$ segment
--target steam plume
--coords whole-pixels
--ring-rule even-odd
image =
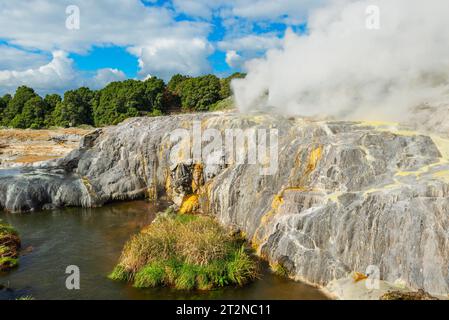
[[[248,73],[247,79],[233,81],[233,87],[237,104],[240,110],[245,112],[260,108],[288,114],[311,116],[334,116],[340,118],[368,118],[399,119],[408,108],[426,102],[439,102],[447,98],[449,77],[449,9],[447,0],[379,0],[375,1],[361,0],[336,0],[310,14],[308,22],[309,31],[307,35],[299,36],[288,30],[282,49],[269,51],[266,57],[248,62],[246,66]],[[377,16],[371,10],[373,5],[379,7],[379,29],[369,23]]]

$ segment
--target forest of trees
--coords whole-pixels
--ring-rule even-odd
[[[180,75],[174,75],[167,85],[160,79],[152,77],[144,81],[132,80],[111,83],[101,90],[94,91],[85,87],[65,92],[63,98],[57,94],[46,95],[43,99],[31,88],[24,86],[18,87],[14,95],[7,94],[0,98],[0,125],[5,127],[38,129],[53,127],[74,127],[82,125],[88,125],[98,127],[117,124],[127,118],[138,116],[154,116],[177,112],[190,112],[211,110],[219,102],[231,96],[230,83],[232,79],[246,77],[241,73],[236,73],[227,78],[220,79],[214,75],[208,75],[197,77],[191,77]]]

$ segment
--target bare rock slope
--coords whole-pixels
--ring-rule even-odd
[[[265,115],[240,115],[232,113],[218,113],[130,119],[118,126],[96,131],[83,139],[80,148],[62,159],[48,162],[39,168],[0,172],[0,205],[9,211],[24,211],[61,206],[99,206],[107,202],[145,197],[155,199],[164,193],[184,210],[198,210],[216,215],[222,223],[244,233],[261,256],[284,267],[292,278],[323,286],[354,271],[364,272],[369,265],[378,266],[382,280],[393,282],[399,280],[410,287],[438,294],[449,293],[449,169],[447,141],[400,129],[396,124],[347,122],[314,121]],[[191,128],[193,121],[200,121],[202,129],[215,128],[221,131],[231,128],[279,129],[279,150],[278,169],[274,175],[260,175],[259,165],[210,165],[189,160],[174,166],[169,161],[171,146],[170,133],[177,128]]]

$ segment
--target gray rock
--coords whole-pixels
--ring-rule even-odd
[[[226,226],[245,233],[260,255],[271,262],[282,264],[293,278],[324,286],[333,280],[346,277],[353,271],[364,272],[369,265],[378,266],[382,280],[390,282],[402,281],[412,289],[422,289],[435,294],[447,294],[449,284],[449,164],[442,151],[429,136],[391,130],[390,125],[351,122],[313,121],[269,115],[240,115],[233,113],[212,113],[153,118],[136,118],[128,120],[118,126],[103,129],[84,139],[80,148],[63,159],[50,162],[25,174],[0,174],[0,205],[9,211],[22,211],[61,206],[100,206],[108,202],[148,197],[154,199],[165,194],[179,207],[186,197],[194,194],[198,197],[201,210],[215,215]],[[178,164],[170,163],[170,133],[179,128],[191,128],[192,121],[200,121],[203,129],[214,128],[222,132],[229,128],[279,129],[279,168],[274,175],[260,175],[260,165],[254,164],[197,163],[190,154]],[[212,157],[221,158],[219,152]]]

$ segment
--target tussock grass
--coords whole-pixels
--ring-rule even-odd
[[[289,273],[288,271],[282,264],[278,263],[275,263],[270,265],[272,271],[277,275],[281,277],[283,277],[287,278]]]
[[[136,287],[141,288],[167,286],[182,290],[208,290],[229,285],[243,285],[257,277],[257,264],[246,249],[244,243],[227,232],[213,218],[202,216],[180,215],[166,215],[160,217],[140,233],[131,238],[125,246],[119,263],[109,277],[114,280],[130,282]]]
[[[24,301],[35,300],[34,297],[30,296],[23,296],[16,299],[17,300]]]
[[[18,266],[18,251],[20,248],[20,239],[16,230],[12,226],[3,223],[0,219],[0,271],[7,271]]]

